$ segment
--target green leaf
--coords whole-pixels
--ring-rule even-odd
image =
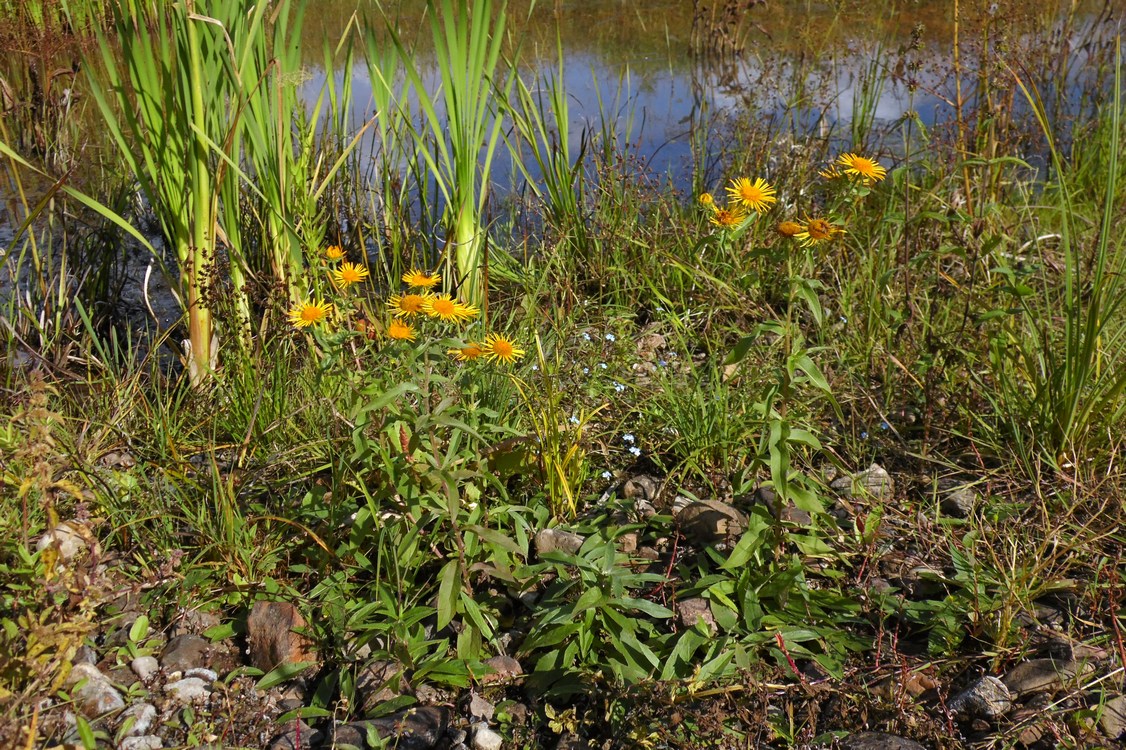
[[[438,617],[437,626],[439,630],[445,628],[452,620],[454,616],[458,594],[457,584],[459,572],[459,561],[455,559],[447,562],[443,567],[439,575],[438,610]]]
[[[149,621],[147,615],[140,614],[134,622],[129,631],[129,641],[133,643],[140,643],[148,633],[149,627]]]
[[[310,667],[317,663],[314,661],[304,661],[306,662],[284,663],[267,673],[260,679],[256,685],[257,690],[267,690],[275,686],[285,682],[293,678]]]

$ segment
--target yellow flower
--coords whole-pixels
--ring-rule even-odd
[[[755,211],[760,213],[766,211],[776,200],[774,188],[761,178],[756,178],[754,182],[747,178],[739,178],[731,181],[727,191],[732,202],[746,209]]]
[[[470,343],[463,347],[454,348],[447,350],[447,353],[457,361],[467,361],[474,360],[480,357],[485,353],[480,343]]]
[[[746,213],[742,211],[723,208],[716,208],[708,221],[724,229],[729,229],[740,226],[747,217]]]
[[[839,156],[836,164],[843,168],[846,174],[860,178],[866,186],[872,185],[886,177],[886,169],[876,161],[872,159],[850,153]]]
[[[288,319],[293,325],[299,328],[304,328],[322,323],[332,311],[332,304],[311,300],[306,302],[297,303],[288,313]]]
[[[397,318],[393,318],[390,322],[387,328],[387,334],[389,338],[398,340],[415,341],[415,331],[411,326],[403,322]]]
[[[516,347],[512,340],[503,335],[494,333],[488,335],[482,345],[482,354],[491,361],[502,361],[508,364],[513,363],[524,356],[525,351]]]
[[[369,277],[369,271],[365,266],[348,262],[343,262],[339,268],[332,273],[333,280],[338,287],[342,288],[346,288],[351,285],[363,281]]]
[[[819,176],[827,180],[831,180],[839,178],[843,176],[842,172],[835,166],[830,166],[826,168],[818,171]]]
[[[428,316],[439,319],[445,322],[459,322],[474,317],[479,311],[475,306],[465,304],[452,298],[447,294],[429,296],[424,302],[422,310]]]
[[[388,300],[388,305],[395,317],[408,317],[422,313],[427,299],[430,295],[422,295],[411,293],[399,295],[393,295]]]
[[[799,223],[791,221],[783,221],[776,225],[776,230],[778,234],[784,237],[791,238],[804,231],[804,227]]]
[[[714,209],[715,207],[715,200],[712,194],[708,192],[705,192],[699,195],[698,200],[700,204],[706,207]]]
[[[426,289],[430,289],[437,285],[441,280],[440,274],[430,274],[418,269],[414,269],[402,275],[402,281],[412,288]]]
[[[331,245],[326,247],[323,252],[326,259],[332,262],[341,260],[346,256],[343,248],[338,245]]]
[[[803,247],[809,246],[832,239],[836,236],[845,233],[844,229],[836,226],[826,219],[808,219],[804,231],[795,234],[794,238],[799,241]]]

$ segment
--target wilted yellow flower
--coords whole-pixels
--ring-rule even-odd
[[[306,302],[297,303],[288,313],[288,320],[296,327],[303,328],[319,324],[325,320],[332,310],[332,304],[319,301],[311,300]]]
[[[436,286],[442,280],[439,274],[431,274],[417,269],[413,269],[402,275],[402,281],[412,288],[425,289],[430,289]]]
[[[484,351],[481,344],[477,343],[470,343],[463,347],[454,348],[447,350],[447,353],[457,361],[467,361],[474,360],[484,355]]]
[[[710,222],[722,228],[727,229],[735,228],[742,224],[747,217],[746,213],[742,211],[723,208],[717,208],[709,219]]]
[[[804,230],[803,226],[799,223],[792,221],[784,221],[777,224],[776,229],[777,233],[783,237],[792,238]]]
[[[727,190],[731,202],[746,209],[755,211],[760,213],[766,211],[776,201],[775,190],[763,178],[756,178],[753,182],[748,178],[733,179]]]
[[[525,351],[516,347],[515,342],[503,335],[494,333],[487,336],[482,346],[483,355],[491,361],[502,361],[508,364],[514,363],[525,355]]]
[[[708,208],[715,209],[715,200],[713,195],[707,191],[699,195],[698,200],[700,204]]]
[[[331,245],[326,247],[323,252],[326,259],[333,262],[341,260],[345,257],[345,253],[342,247],[338,245]]]
[[[351,285],[363,281],[369,277],[369,271],[365,266],[348,262],[343,262],[337,270],[333,271],[332,276],[333,280],[338,287],[342,288],[346,288]]]
[[[807,220],[805,230],[793,236],[804,246],[809,246],[832,239],[836,236],[845,233],[845,229],[835,226],[828,219],[817,218]]]

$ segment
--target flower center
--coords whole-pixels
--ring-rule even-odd
[[[493,343],[492,348],[494,353],[501,358],[507,358],[512,356],[513,352],[512,346],[507,341],[499,340]]]
[[[433,301],[432,305],[434,312],[442,316],[453,315],[455,311],[454,303],[450,300],[442,299],[438,299]]]
[[[832,234],[832,226],[827,220],[821,219],[814,219],[808,222],[807,231],[810,237],[817,240],[822,240],[831,238]]]

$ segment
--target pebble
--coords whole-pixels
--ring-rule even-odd
[[[210,648],[210,644],[206,639],[190,633],[172,638],[163,649],[160,661],[162,667],[168,672],[184,672],[191,669],[205,666]]]
[[[130,666],[132,670],[141,681],[146,682],[155,675],[159,668],[159,662],[155,657],[149,656],[139,656],[132,660]]]
[[[468,706],[468,712],[470,716],[476,719],[482,719],[486,721],[492,720],[495,712],[495,705],[482,697],[474,691],[471,694]]]
[[[122,732],[128,736],[134,736],[145,735],[151,727],[157,716],[156,708],[148,703],[139,703],[131,706],[124,711],[121,716],[121,722]]]
[[[845,750],[927,750],[924,746],[911,740],[882,732],[862,732],[851,735],[842,742],[841,747]]]
[[[717,626],[708,601],[699,597],[678,601],[675,605],[675,610],[680,623],[685,628],[691,628],[699,622],[703,623],[710,632],[714,634]]]
[[[693,501],[681,510],[675,513],[675,517],[685,535],[693,542],[704,545],[711,545],[736,539],[746,531],[748,522],[746,515],[731,505],[712,499]]]
[[[1103,707],[1099,718],[1101,730],[1109,739],[1116,740],[1126,733],[1126,696],[1120,695],[1108,701]]]
[[[213,670],[201,667],[199,668],[193,668],[186,671],[183,676],[186,678],[198,678],[210,683],[218,680],[218,674]]]
[[[949,705],[951,712],[962,718],[973,718],[980,717],[993,720],[1002,717],[1012,708],[1013,697],[1008,687],[999,679],[993,676],[983,676],[951,701]]]
[[[1002,679],[1006,686],[1015,696],[1022,697],[1033,693],[1050,691],[1060,688],[1074,679],[1081,669],[1080,665],[1069,661],[1059,661],[1047,658],[1028,660],[1017,664],[1004,675]]]
[[[84,527],[74,522],[63,522],[45,533],[38,541],[36,545],[37,551],[42,552],[52,546],[57,546],[60,561],[70,561],[87,550],[87,544],[83,535]]]
[[[67,679],[67,685],[81,685],[71,693],[77,709],[86,717],[93,718],[125,707],[124,699],[108,680],[95,666],[88,664],[77,664],[72,667]]]
[[[118,746],[119,750],[160,750],[164,747],[163,742],[160,737],[153,735],[144,735],[124,738]]]
[[[539,531],[535,537],[535,546],[538,557],[551,552],[560,551],[570,554],[576,554],[585,542],[585,537],[575,533],[557,529],[550,528]]]
[[[306,628],[306,621],[294,605],[288,602],[257,601],[248,616],[247,628],[250,651],[250,661],[253,666],[267,672],[282,664],[294,664],[313,660],[311,643],[307,637],[294,631]]]
[[[490,671],[480,677],[480,683],[484,685],[508,682],[524,674],[523,669],[519,661],[513,657],[501,654],[486,660],[485,665]]]
[[[188,677],[167,684],[164,688],[165,692],[173,699],[183,704],[189,703],[194,700],[203,698],[209,695],[210,689],[205,681],[197,677]]]
[[[474,733],[471,747],[475,750],[500,750],[503,744],[503,737],[487,727],[485,724],[478,724]]]
[[[872,463],[869,468],[854,475],[840,477],[831,482],[830,487],[847,497],[868,496],[878,500],[889,500],[894,494],[894,482],[886,470],[877,463]]]

